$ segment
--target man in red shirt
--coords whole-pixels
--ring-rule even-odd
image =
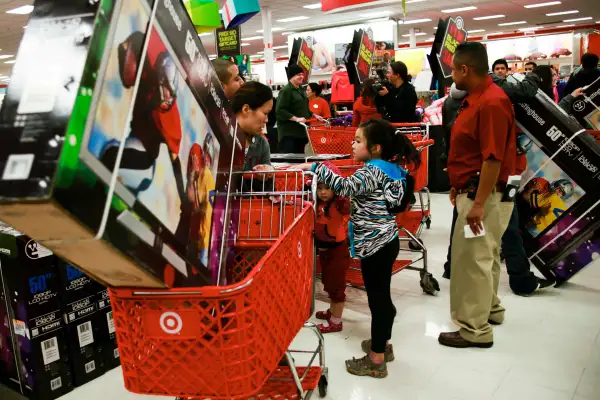
[[[467,42],[458,46],[454,55],[452,76],[457,88],[468,91],[452,129],[448,165],[451,187],[451,200],[457,208],[458,215],[452,239],[451,310],[453,320],[461,329],[456,332],[441,333],[438,340],[443,345],[453,347],[480,347],[487,348],[493,346],[493,335],[490,323],[503,323],[505,309],[501,305],[497,293],[500,270],[500,250],[501,238],[508,224],[513,208],[513,201],[502,201],[508,177],[513,174],[516,156],[515,117],[511,101],[501,88],[494,84],[488,73],[488,59],[485,47],[479,42]],[[468,238],[466,233],[475,234],[475,238]]]

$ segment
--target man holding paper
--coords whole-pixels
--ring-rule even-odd
[[[486,49],[481,43],[467,42],[458,46],[454,55],[452,76],[457,88],[469,92],[464,100],[452,129],[448,166],[449,177],[452,188],[451,199],[456,206],[458,214],[452,240],[451,309],[452,319],[461,329],[456,332],[440,333],[439,344],[452,347],[478,347],[487,348],[493,346],[493,335],[490,322],[498,324],[503,322],[505,309],[501,305],[497,293],[500,270],[500,248],[502,235],[506,229],[513,209],[514,191],[512,198],[507,187],[509,176],[513,174],[516,156],[516,144],[514,111],[511,101],[501,88],[494,84],[488,73],[488,59]]]

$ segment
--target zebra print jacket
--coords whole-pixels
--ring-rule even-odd
[[[398,237],[398,230],[395,216],[390,213],[389,209],[399,206],[403,198],[407,172],[396,164],[381,160],[370,160],[350,177],[344,178],[334,173],[322,164],[317,163],[313,164],[312,171],[317,175],[319,182],[324,183],[336,193],[342,196],[349,196],[351,200],[349,230],[350,252],[352,256],[361,259],[371,256],[390,242]]]

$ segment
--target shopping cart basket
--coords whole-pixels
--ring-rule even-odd
[[[424,292],[428,294],[435,295],[439,290],[439,285],[437,281],[428,270],[427,255],[427,249],[419,237],[423,224],[420,211],[407,210],[401,213],[397,214],[397,221],[400,235],[399,240],[402,242],[407,242],[411,252],[417,252],[421,254],[417,259],[397,259],[392,267],[392,276],[405,269],[420,271],[420,285]],[[351,259],[350,266],[346,276],[346,281],[349,286],[364,289],[364,284],[360,267],[360,261],[357,259]],[[339,168],[342,176],[347,177],[351,175],[358,169],[362,167],[362,163],[358,163],[352,160],[336,160],[330,161]],[[417,148],[422,148],[432,144],[431,141],[415,142]],[[320,264],[317,257],[317,273],[321,272]],[[414,266],[421,260],[423,265],[421,268]]]
[[[240,222],[234,250],[234,263],[228,269],[228,286],[172,289],[164,290],[116,288],[110,290],[115,324],[126,389],[136,393],[175,396],[183,398],[213,399],[286,398],[307,399],[317,387],[324,397],[327,385],[327,371],[325,367],[323,337],[313,324],[304,324],[313,312],[314,290],[314,201],[315,185],[305,190],[304,176],[311,173],[291,171],[271,174],[263,181],[261,173],[250,173],[238,178],[251,182],[252,191],[243,189],[230,197],[230,205],[239,207]],[[287,348],[303,326],[309,328],[319,339],[308,366],[297,369]],[[277,181],[284,178],[284,191],[276,190]],[[285,355],[288,367],[277,366]],[[319,366],[311,366],[318,355]]]
[[[313,151],[317,154],[352,154],[352,142],[354,139],[357,127],[331,126],[310,127],[307,132]]]

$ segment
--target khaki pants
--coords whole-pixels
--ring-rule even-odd
[[[465,238],[464,227],[467,223],[466,218],[474,202],[467,198],[466,194],[458,195],[456,201],[458,216],[452,238],[451,305],[451,315],[453,320],[460,328],[460,333],[463,338],[472,342],[485,343],[493,341],[493,334],[488,319],[498,323],[503,322],[505,309],[501,305],[497,294],[500,270],[500,252],[501,238],[507,227],[514,206],[514,202],[501,202],[502,194],[494,192],[485,203],[483,224],[486,232],[485,236],[469,239]]]

